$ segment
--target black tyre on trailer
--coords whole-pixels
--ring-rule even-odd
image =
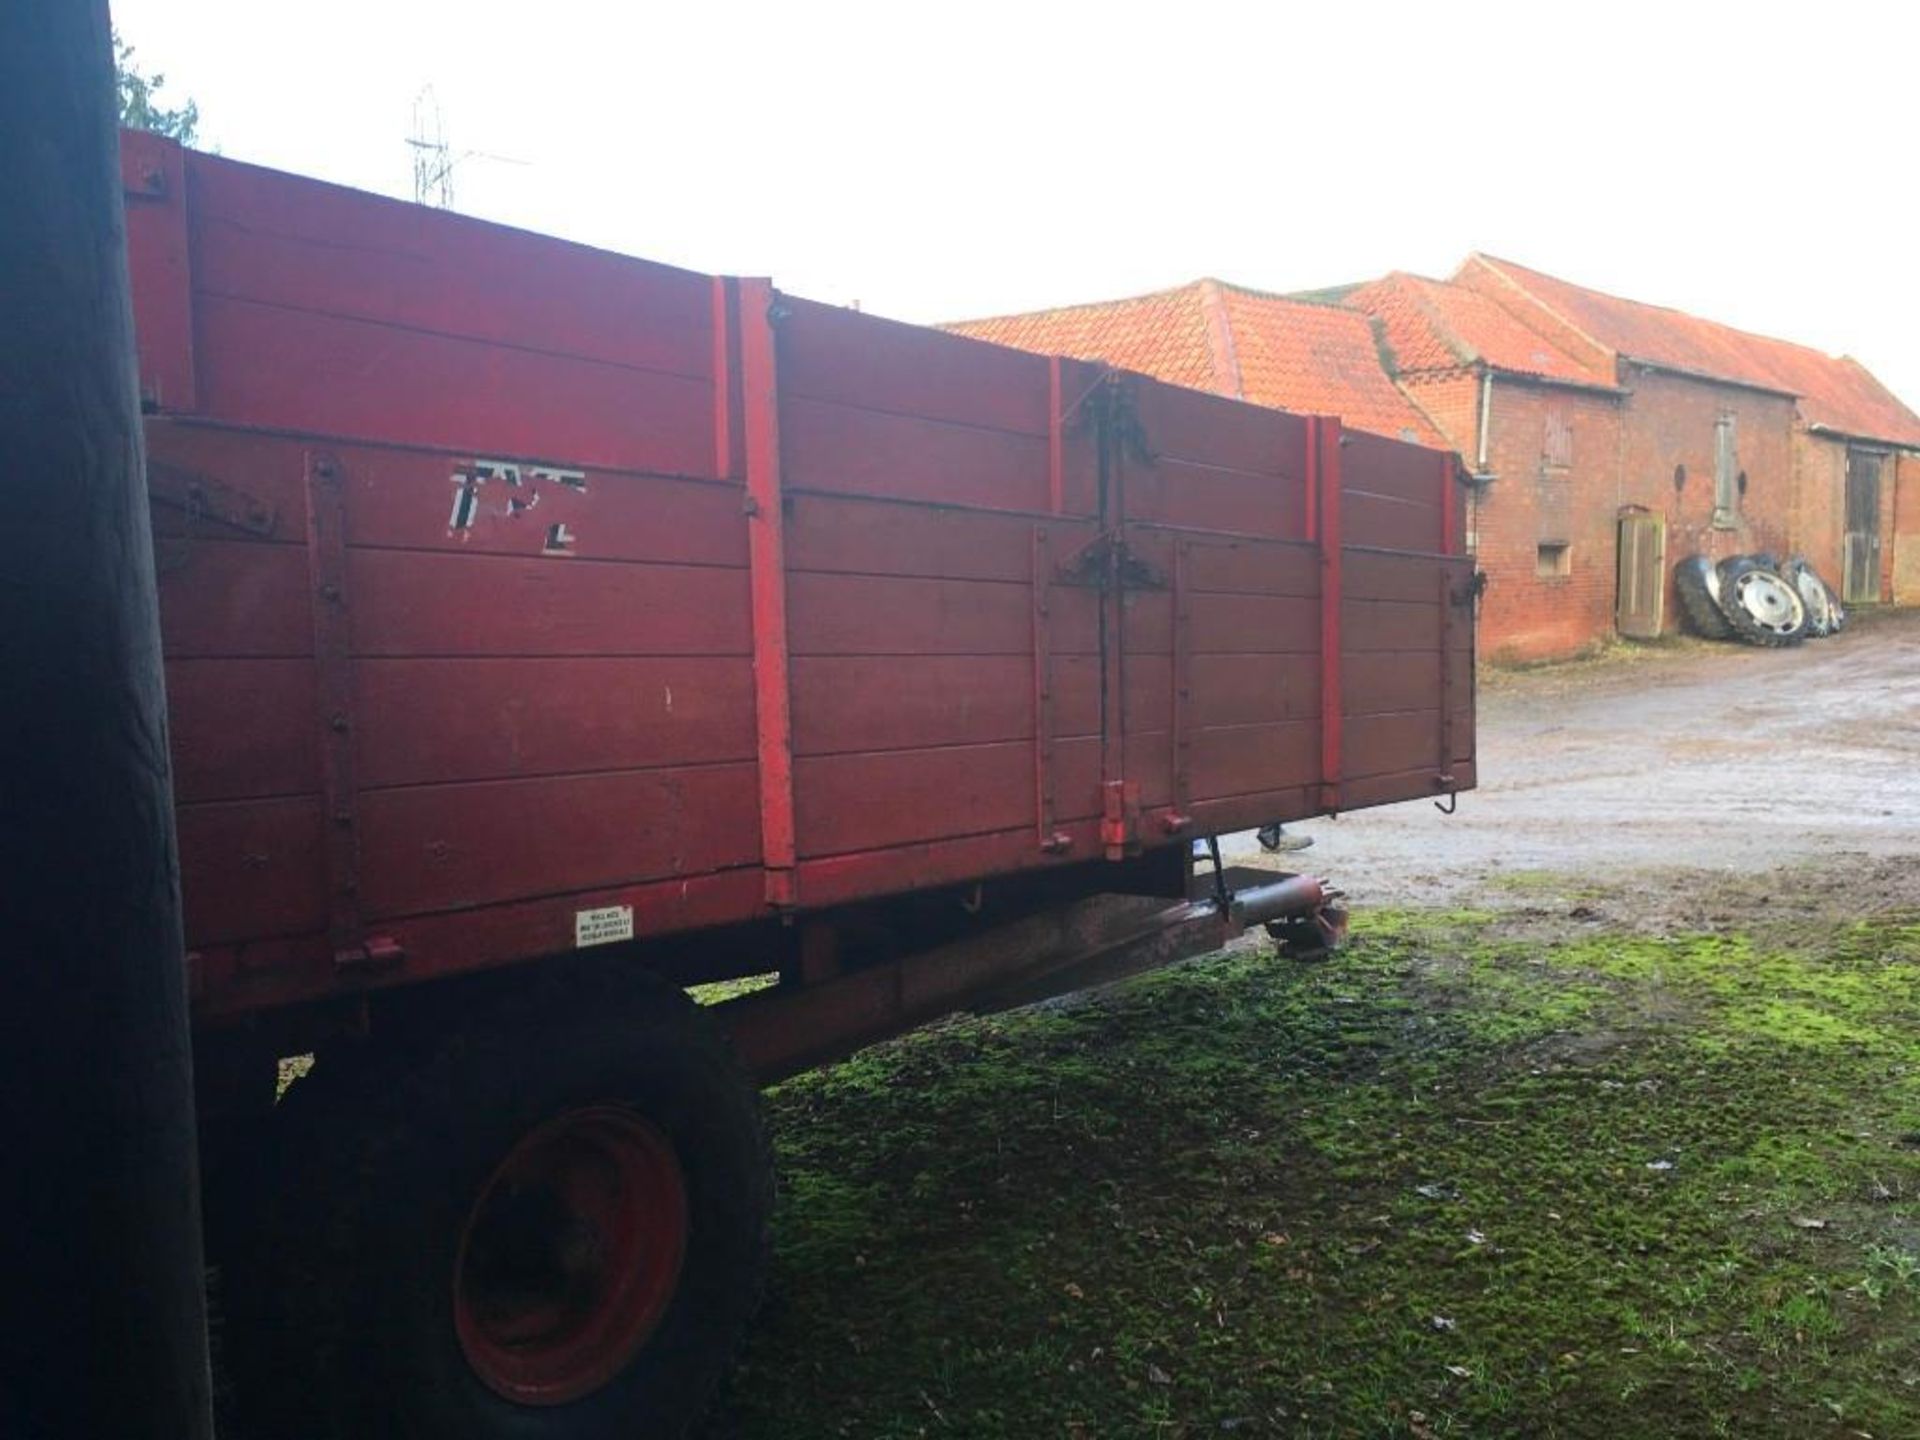
[[[257,1439],[602,1440],[680,1436],[698,1419],[732,1356],[763,1286],[774,1181],[757,1089],[715,1027],[681,991],[647,976],[609,974],[516,996],[397,1054],[326,1056],[282,1100],[279,1175],[262,1197],[262,1220],[228,1280],[241,1416]]]
[[[1722,561],[1718,567],[1720,609],[1736,637],[1752,645],[1777,648],[1797,643],[1806,637],[1808,622],[1807,611],[1795,586],[1768,563],[1770,556],[1746,554]]]
[[[1705,555],[1694,555],[1680,561],[1675,569],[1676,586],[1683,615],[1690,630],[1703,638],[1725,640],[1734,638],[1734,631],[1719,606],[1719,576],[1714,562]]]

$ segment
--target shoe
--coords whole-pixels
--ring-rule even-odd
[[[1282,824],[1277,823],[1261,827],[1256,832],[1256,837],[1262,849],[1270,853],[1283,853],[1300,851],[1311,847],[1314,843],[1313,837],[1285,835]]]

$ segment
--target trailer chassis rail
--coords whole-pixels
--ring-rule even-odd
[[[1275,875],[1270,880],[1212,897],[1169,903],[1161,898],[1104,894],[933,949],[812,984],[776,988],[722,1004],[715,1013],[740,1056],[767,1085],[950,1013],[1004,1009],[1103,984],[1221,948],[1257,925],[1291,944],[1302,934],[1319,939],[1304,948],[1323,952],[1339,944],[1346,922],[1338,891],[1311,876]]]

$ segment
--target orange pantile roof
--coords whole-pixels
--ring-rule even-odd
[[[1022,350],[1104,362],[1193,388],[1216,390],[1216,370],[1196,284],[1119,301],[1095,303],[949,324],[939,328]]]
[[[1374,329],[1365,316],[1336,307],[1302,302],[1223,285],[1221,289],[1240,373],[1242,397],[1255,403],[1305,413],[1339,415],[1349,427],[1445,448],[1446,443],[1429,420],[1397,388],[1383,366]]]
[[[1558,346],[1485,295],[1468,288],[1399,272],[1350,291],[1343,302],[1372,316],[1383,326],[1398,374],[1454,369],[1483,362],[1498,370],[1572,384],[1615,389],[1610,365],[1590,363]]]
[[[1015,348],[1105,362],[1172,382],[1299,413],[1337,415],[1352,428],[1444,448],[1447,444],[1433,425],[1398,389],[1383,368],[1369,317],[1356,311],[1310,303],[1203,279],[1177,289],[1126,299],[951,324],[941,328]]]
[[[1752,334],[1675,310],[1608,295],[1502,260],[1476,253],[1455,274],[1512,310],[1535,304],[1614,355],[1667,368],[1778,391],[1797,397],[1802,418],[1809,424],[1856,437],[1920,447],[1920,418],[1854,360],[1828,355],[1806,346]]]

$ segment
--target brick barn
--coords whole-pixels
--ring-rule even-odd
[[[1920,419],[1855,361],[1571,284],[1512,263],[1475,254],[1446,282],[1403,274],[1299,297],[1275,296],[1207,280],[1155,295],[970,322],[949,327],[996,343],[1093,359],[1279,408],[1341,416],[1350,427],[1454,448],[1475,494],[1470,538],[1489,580],[1479,622],[1482,655],[1512,661],[1568,656],[1618,633],[1647,637],[1678,628],[1670,574],[1680,557],[1764,550],[1803,554],[1852,603],[1920,603]]]
[[[1387,362],[1402,390],[1433,418],[1475,476],[1477,546],[1491,581],[1482,612],[1482,649],[1491,658],[1536,658],[1574,652],[1614,632],[1645,635],[1676,628],[1669,576],[1679,558],[1760,550],[1803,554],[1853,604],[1920,598],[1920,574],[1896,574],[1905,533],[1908,571],[1920,564],[1920,516],[1912,515],[1920,485],[1920,420],[1856,362],[1663,308],[1602,294],[1508,262],[1475,254],[1446,283],[1398,274],[1338,293],[1341,301],[1380,323]],[[1658,541],[1662,582],[1636,607],[1620,562],[1622,527],[1638,523]]]

